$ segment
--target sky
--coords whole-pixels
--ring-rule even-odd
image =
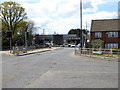
[[[42,34],[44,28],[45,34],[54,34],[55,31],[58,34],[67,34],[70,29],[75,29],[80,28],[80,0],[10,0],[21,4],[21,6],[25,8],[28,17],[28,21],[29,20],[34,22],[36,27],[38,27],[38,29],[37,33]],[[83,29],[87,29],[90,30],[91,24],[91,20],[104,19],[116,19],[118,15],[118,4],[119,0],[82,0],[83,7],[82,8],[83,10],[82,14],[83,18],[82,19]],[[2,3],[6,1],[7,0],[0,0],[0,3]]]

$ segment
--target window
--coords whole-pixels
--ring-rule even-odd
[[[107,43],[106,45],[105,43],[105,48],[108,49],[114,48],[118,48],[118,43]]]
[[[108,32],[108,37],[118,37],[118,32]]]
[[[95,37],[97,38],[101,38],[102,37],[102,33],[100,32],[95,32]]]

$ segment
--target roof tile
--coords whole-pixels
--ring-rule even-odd
[[[92,20],[91,29],[91,31],[118,31],[119,30],[120,32],[119,26],[118,28],[118,23],[120,27],[120,19],[104,19],[102,20]]]

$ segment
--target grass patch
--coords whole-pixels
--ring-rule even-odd
[[[112,55],[108,55],[105,57],[115,57]]]
[[[100,54],[102,55],[98,54],[94,54],[90,53],[91,54],[85,54],[88,55],[93,55],[97,56],[106,57],[114,58],[120,56],[120,55],[115,55],[107,54],[109,55]]]

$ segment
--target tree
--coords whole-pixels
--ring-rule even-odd
[[[83,45],[86,44],[87,40],[90,40],[90,35],[88,33],[89,31],[85,29],[80,30],[82,29],[72,29],[67,33],[70,34],[76,34],[77,37],[80,37],[80,39]]]
[[[33,39],[34,36],[35,38],[35,35],[34,35],[37,29],[35,26],[34,22],[32,21],[28,21],[26,30],[27,32],[28,43],[31,44]]]
[[[36,28],[35,25],[33,21],[31,20],[27,22],[29,23],[26,25],[28,25],[27,30],[29,33],[29,34],[34,35],[37,30],[37,26]]]
[[[1,4],[0,5],[0,17],[2,21],[2,23],[4,27],[2,30],[5,30],[3,29],[8,30],[12,30],[13,32],[14,35],[14,31],[15,32],[17,28],[19,23],[23,21],[23,20],[27,18],[26,14],[27,15],[25,12],[25,10],[22,6],[21,8],[21,5],[15,2],[9,1],[10,2],[5,2]]]
[[[0,50],[2,50],[2,22],[0,20]]]
[[[4,47],[5,45],[5,47],[9,45],[9,39],[8,41],[6,33],[8,30],[12,30],[13,34],[12,38],[12,42],[15,43],[15,41],[21,38],[21,34],[19,33],[20,31],[18,30],[22,30],[22,32],[26,31],[23,29],[25,28],[27,24],[24,20],[27,19],[27,15],[24,8],[22,7],[21,6],[21,5],[15,2],[9,1],[7,2],[3,2],[5,3],[0,4],[0,17],[2,24],[2,43]],[[22,41],[23,39],[25,37],[22,37]]]
[[[92,48],[98,48],[96,49],[103,48],[104,42],[103,40],[97,39],[96,40],[92,40],[91,42],[92,46]]]
[[[70,34],[77,34],[77,29],[72,29],[67,33]]]
[[[79,30],[81,29],[72,29],[67,33],[70,34],[79,34]],[[87,38],[89,41],[89,38],[88,31],[84,29],[83,29],[81,33],[83,34],[83,36]],[[82,33],[82,32],[83,32],[84,33]]]
[[[17,41],[17,44],[22,45],[24,44],[25,32],[26,27],[28,22],[24,21],[21,21],[17,26],[17,28],[14,33],[13,36],[13,43],[16,43]]]

